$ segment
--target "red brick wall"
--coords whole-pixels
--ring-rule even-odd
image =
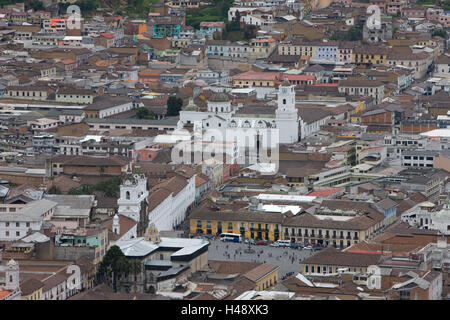
[[[384,112],[386,113],[382,113],[374,115],[362,116],[361,119],[363,125],[379,123],[382,124],[392,124],[392,113],[390,112]]]
[[[75,174],[83,175],[84,174],[91,174],[89,175],[96,174],[105,174],[120,175],[121,173],[121,167],[119,166],[103,166],[104,170],[102,172],[101,167],[102,166],[80,166],[64,165],[63,169],[63,173],[68,175]]]
[[[415,124],[403,124],[403,122],[401,126],[402,130],[402,133],[417,134],[437,129],[437,125],[433,123]]]

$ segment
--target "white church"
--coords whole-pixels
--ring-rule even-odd
[[[145,231],[151,224],[159,231],[169,231],[185,220],[188,208],[195,202],[195,181],[196,173],[189,177],[178,174],[162,182],[155,186],[151,193],[147,189],[147,177],[143,174],[136,174],[127,178],[120,187],[120,197],[117,202],[118,206],[118,214],[114,216],[113,220],[112,231],[117,234],[121,234],[120,229],[120,216],[125,216],[143,225]],[[120,240],[129,240],[138,236],[138,232],[136,226],[121,236]],[[148,221],[142,220],[145,216]]]
[[[300,121],[295,104],[295,85],[291,85],[286,79],[279,87],[278,92],[278,108],[266,107],[258,107],[232,106],[228,96],[224,93],[214,93],[208,101],[208,112],[203,112],[197,111],[197,107],[191,102],[184,110],[180,112],[180,119],[178,123],[178,129],[182,129],[187,125],[201,123],[203,129],[214,129],[223,130],[235,128],[244,128],[263,129],[267,128],[274,129],[278,129],[279,143],[285,144],[294,143],[299,140],[299,127]]]

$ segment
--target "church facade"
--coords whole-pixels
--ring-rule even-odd
[[[226,131],[234,128],[251,129],[255,129],[255,134],[260,134],[265,129],[276,129],[278,133],[278,143],[283,144],[296,143],[299,139],[299,119],[298,112],[295,105],[295,86],[286,81],[280,85],[278,90],[277,107],[266,106],[260,107],[232,106],[228,96],[224,93],[214,93],[208,101],[208,110],[205,112],[198,112],[196,106],[191,103],[187,106],[185,110],[180,112],[180,119],[178,123],[179,130],[190,125],[197,125],[201,122],[201,126],[204,130],[213,129],[223,132],[223,138]]]

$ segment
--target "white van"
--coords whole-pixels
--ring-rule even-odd
[[[277,241],[271,244],[271,246],[276,247],[290,247],[290,240],[277,240]]]

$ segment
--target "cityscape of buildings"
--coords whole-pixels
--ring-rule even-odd
[[[48,0],[20,2],[0,0],[0,300],[446,300],[450,300],[450,39],[450,1],[408,0],[346,0],[324,1],[300,0],[214,0],[210,2],[175,0],[127,1],[128,7],[108,5],[97,0]]]

